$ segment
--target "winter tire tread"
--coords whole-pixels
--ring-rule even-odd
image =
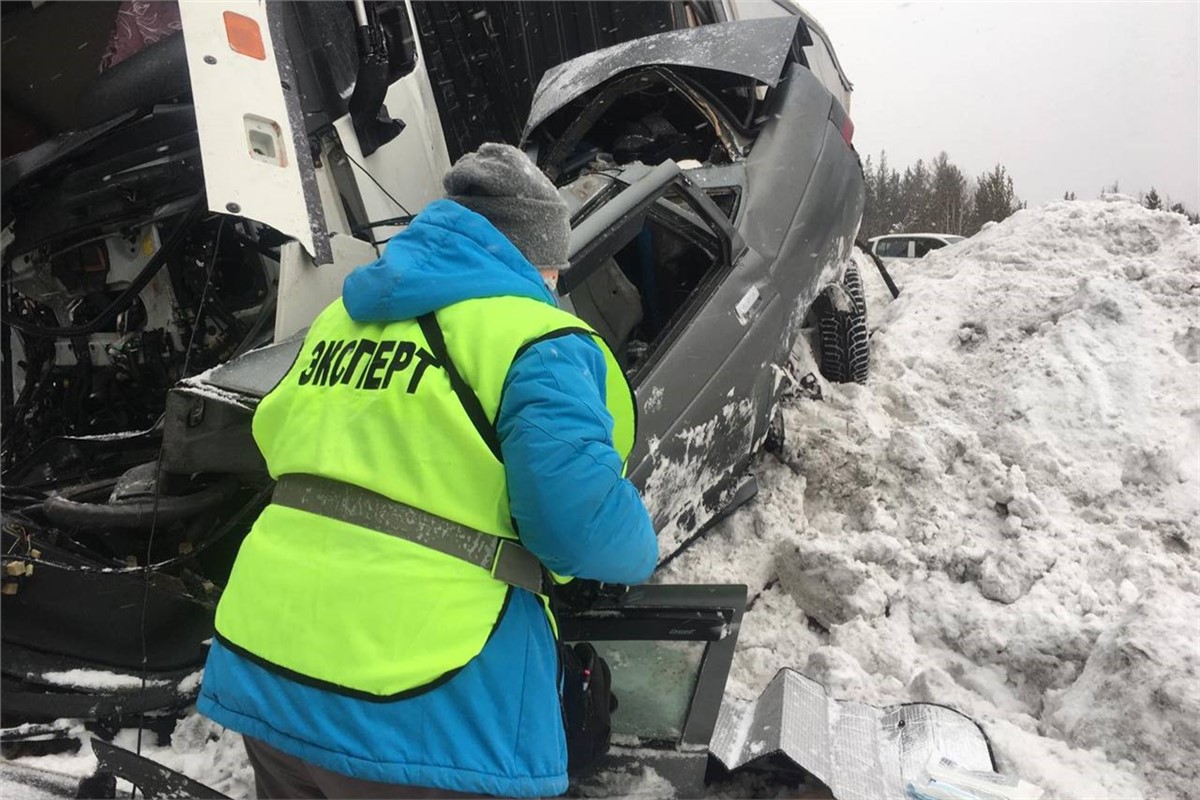
[[[841,312],[831,303],[818,320],[819,358],[820,371],[828,381],[841,383],[854,382],[865,383],[869,373],[869,335],[865,297],[861,277],[857,265],[851,264],[847,266],[841,285],[852,302],[853,309]]]

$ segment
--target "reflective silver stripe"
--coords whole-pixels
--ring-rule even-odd
[[[424,511],[355,485],[308,474],[282,475],[274,490],[273,503],[365,528],[412,542],[483,568],[504,583],[542,594],[542,569],[537,557],[516,542],[483,532]]]

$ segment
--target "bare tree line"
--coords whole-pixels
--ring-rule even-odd
[[[863,163],[866,185],[866,200],[861,232],[864,239],[883,234],[907,232],[930,232],[968,236],[975,234],[989,221],[1001,221],[1026,205],[1016,195],[1012,178],[1002,164],[973,178],[951,161],[945,150],[929,161],[920,160],[901,171],[891,168],[885,150],[876,161],[869,155]],[[1149,192],[1138,193],[1137,197],[1147,208],[1183,214],[1196,225],[1200,218],[1181,203],[1163,197],[1152,187]],[[1101,188],[1100,194],[1119,192],[1119,183]],[[1074,191],[1064,193],[1064,201],[1077,199]]]
[[[1016,195],[1012,180],[1003,165],[997,164],[993,169],[974,178],[969,177],[942,151],[927,163],[922,159],[900,172],[890,167],[885,150],[876,163],[869,155],[863,164],[866,183],[866,203],[861,231],[864,238],[889,233],[925,231],[970,236],[977,232],[987,221],[1002,221],[1024,205]]]

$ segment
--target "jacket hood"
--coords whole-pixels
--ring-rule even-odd
[[[351,271],[343,283],[343,303],[351,318],[359,322],[386,322],[413,318],[464,300],[500,296],[526,297],[555,305],[556,301],[534,266],[484,217],[450,200],[438,200],[428,205],[405,230],[390,239],[380,259]]]

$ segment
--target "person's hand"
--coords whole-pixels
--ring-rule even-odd
[[[586,579],[575,579],[567,583],[555,586],[552,591],[552,601],[564,610],[579,611],[590,609],[600,600],[616,601],[628,591],[629,587],[624,584],[608,584]]]

